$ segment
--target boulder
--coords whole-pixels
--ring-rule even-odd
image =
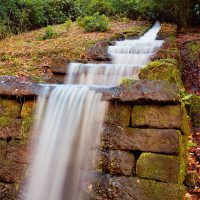
[[[94,47],[93,47],[87,50],[87,59],[91,61],[91,60],[100,61],[109,61],[110,59],[108,52],[108,51],[107,47],[101,46],[96,46]]]
[[[178,156],[174,156],[158,154],[148,153],[142,153],[137,162],[136,167],[136,174],[140,177],[142,178],[154,180],[169,183],[177,183],[177,184],[182,182],[182,185],[184,179],[180,176],[181,180],[179,180],[179,176],[181,172],[181,167],[180,169],[181,164],[180,160]]]
[[[147,200],[182,200],[186,191],[184,186],[182,185],[175,184],[169,183],[163,183],[150,180],[144,180],[139,178],[133,177],[116,177],[104,174],[97,173],[99,174],[95,174],[96,178],[91,186],[89,191],[91,200]]]
[[[181,137],[182,137],[180,132],[176,130],[172,129],[150,129],[128,128],[123,128],[119,126],[113,125],[106,125],[104,126],[103,137],[103,147],[115,150],[133,151],[154,152],[158,153],[175,154],[179,154],[180,141]]]
[[[16,200],[17,198],[17,190],[15,184],[0,183],[0,199],[3,200]]]
[[[160,106],[152,105],[135,105],[134,107],[133,105],[132,116],[132,126],[135,127],[146,127],[161,128],[181,129],[182,123],[182,113],[181,106],[179,105]]]

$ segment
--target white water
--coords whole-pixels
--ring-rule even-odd
[[[101,131],[105,110],[105,103],[101,101],[101,94],[82,86],[69,86],[56,87],[51,94],[46,109],[40,109],[41,123],[38,124],[40,130],[40,134],[37,143],[30,180],[28,190],[24,199],[29,200],[59,200],[63,199],[72,200],[81,200],[81,180],[84,180],[86,174],[90,167],[95,155],[95,148],[98,143],[99,136],[98,135]],[[43,97],[40,101],[44,101]]]
[[[117,85],[122,78],[129,78],[138,79],[138,75],[141,68],[145,66],[150,60],[152,55],[161,47],[163,41],[156,40],[157,35],[160,29],[160,25],[158,21],[145,35],[138,39],[132,40],[117,41],[115,46],[108,46],[108,52],[111,57],[112,63],[110,64],[91,64],[71,63],[69,70],[69,76],[66,82],[76,84],[76,83],[87,84],[110,85]]]
[[[31,171],[31,175],[28,181],[28,185],[23,200],[83,200],[82,187],[85,187],[86,173],[91,170],[91,164],[96,156],[96,150],[99,143],[106,107],[106,103],[101,101],[101,94],[89,89],[89,84],[108,85],[116,85],[123,76],[137,76],[138,72],[149,60],[151,55],[161,46],[162,42],[155,39],[160,27],[157,23],[151,30],[138,40],[128,40],[116,42],[116,46],[109,47],[108,50],[113,60],[112,64],[91,64],[71,63],[69,74],[67,79],[67,83],[74,84],[83,84],[81,85],[66,85],[55,87],[48,98],[49,88],[44,89],[44,97],[39,99],[37,116],[38,122],[36,127],[37,137],[34,148],[35,149]]]

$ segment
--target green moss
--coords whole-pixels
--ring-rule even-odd
[[[21,104],[14,100],[2,99],[0,99],[0,115],[3,116],[16,118],[20,117],[21,108]]]
[[[24,118],[24,120],[22,122],[21,129],[20,138],[23,138],[21,139],[25,138],[25,139],[29,136],[29,132],[33,124],[33,117],[32,116]]]
[[[190,107],[189,112],[192,122],[194,127],[200,127],[200,96],[194,95],[193,95],[191,99]]]
[[[12,123],[10,118],[8,117],[0,117],[0,125],[1,127],[5,127],[11,125]]]
[[[149,63],[146,67],[141,70],[139,75],[140,79],[157,80],[163,80],[168,81],[174,83],[176,83],[179,88],[183,88],[183,84],[181,78],[181,74],[177,66],[169,62],[163,62],[162,60],[160,61],[154,61]],[[174,59],[170,59],[171,62],[175,62]]]
[[[191,123],[189,115],[188,116],[187,111],[184,103],[182,102],[181,104],[182,118],[181,130],[183,134],[188,135],[192,134],[191,133],[191,125],[190,125]]]
[[[23,104],[21,112],[21,117],[25,118],[28,117],[32,116],[34,114],[35,108],[35,102],[33,101],[27,101]]]
[[[123,39],[125,39],[124,35],[120,33],[116,33],[116,34],[109,38],[109,41],[117,41]]]

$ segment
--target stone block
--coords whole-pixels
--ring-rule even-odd
[[[18,118],[20,117],[21,109],[21,104],[15,100],[5,99],[0,99],[0,114],[1,118],[3,116],[7,117]]]
[[[36,102],[34,101],[27,101],[23,104],[21,112],[21,117],[25,118],[33,115],[35,110],[36,104]]]
[[[16,200],[17,198],[17,193],[16,186],[13,184],[0,183],[0,199],[3,200]]]
[[[108,110],[105,119],[105,123],[108,124],[113,124],[118,125],[124,127],[126,127],[130,125],[131,111],[131,107],[132,106],[117,102],[110,102],[109,107],[108,105]]]
[[[25,165],[24,165],[17,163],[9,162],[5,160],[1,160],[0,165],[0,181],[8,183],[20,183],[23,178],[25,174]]]
[[[168,183],[183,183],[183,180],[181,168],[181,162],[178,156],[173,156],[157,154],[147,153],[142,153],[137,162],[136,167],[136,173],[139,177],[147,179],[155,180]]]
[[[163,128],[170,128],[181,129],[182,123],[182,114],[181,107],[180,105],[174,106],[173,105],[167,106],[144,105],[143,105],[137,105],[133,107],[132,116],[132,126],[135,127],[144,127]]]
[[[103,147],[115,150],[135,151],[140,150],[138,151],[149,152],[163,153],[170,154],[179,154],[179,150],[181,137],[182,137],[180,132],[176,130],[172,129],[150,129],[128,128],[123,128],[118,126],[112,125],[106,125],[105,124],[102,138],[103,142]]]
[[[92,185],[92,189],[89,191],[91,200],[182,200],[184,196],[186,191],[184,186],[182,185],[175,184],[169,183],[163,183],[150,180],[144,180],[139,178],[133,177],[116,177],[108,175],[102,174],[97,174],[93,184]]]

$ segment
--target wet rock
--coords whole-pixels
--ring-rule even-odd
[[[107,47],[96,46],[91,48],[87,51],[87,58],[88,60],[103,61],[109,61],[110,59],[108,54],[108,50]]]
[[[158,154],[146,153],[142,153],[137,162],[136,167],[136,174],[140,177],[142,178],[155,180],[163,182],[174,183],[181,183],[179,182],[184,180],[179,180],[180,166],[180,162],[179,157],[175,156],[164,155]]]
[[[10,117],[15,118],[19,118],[20,116],[21,108],[21,104],[18,102],[14,100],[4,99],[0,99],[0,116]]]
[[[41,86],[37,84],[32,83],[23,79],[23,78],[7,76],[1,76],[0,79],[0,95],[3,96],[9,96],[26,97],[33,97],[40,94],[40,93],[42,86]]]
[[[104,172],[108,172],[113,175],[117,175],[132,176],[134,172],[135,161],[135,157],[132,153],[123,151],[114,151],[112,150],[108,152],[103,152],[103,158],[102,162],[103,170]]]
[[[132,81],[131,80],[129,84],[123,84],[115,88],[109,90],[111,92],[105,91],[104,98],[108,100],[113,99],[124,102],[146,103],[157,102],[155,103],[164,104],[176,104],[179,102],[180,98],[178,93],[178,89],[175,84],[172,84],[166,81],[154,81],[144,80],[141,80],[137,81]]]
[[[17,198],[17,193],[16,186],[13,184],[0,183],[0,199],[3,200],[16,200]]]
[[[170,128],[181,129],[182,123],[182,115],[181,106],[177,105],[177,106],[172,105],[168,106],[164,106],[146,105],[135,105],[137,106],[133,106],[132,115],[132,126],[135,127],[144,127],[163,128]]]
[[[138,151],[149,152],[153,152],[171,154],[177,154],[179,153],[179,149],[181,133],[178,131],[171,129],[149,129],[127,128],[123,128],[119,126],[111,125],[106,125],[104,126],[103,137],[103,147],[115,150],[135,151],[140,150]]]
[[[130,105],[126,105],[119,102],[111,102],[109,105],[107,113],[105,119],[105,123],[110,124],[114,124],[119,125],[125,127],[129,126],[130,124],[131,111],[131,107]]]
[[[185,187],[181,185],[174,184],[168,183],[164,183],[148,180],[144,180],[139,178],[131,177],[130,178],[124,177],[116,177],[104,174],[96,174],[96,180],[92,185],[92,189],[90,192],[90,199],[93,200],[149,200],[174,200],[183,199],[183,197],[185,193]]]
[[[65,75],[63,74],[53,74],[55,75],[51,76],[51,78],[47,80],[47,83],[50,84],[64,84],[65,79]]]
[[[25,174],[25,166],[21,164],[10,162],[9,162],[5,160],[1,160],[0,165],[0,181],[10,183],[20,183],[23,178]]]

